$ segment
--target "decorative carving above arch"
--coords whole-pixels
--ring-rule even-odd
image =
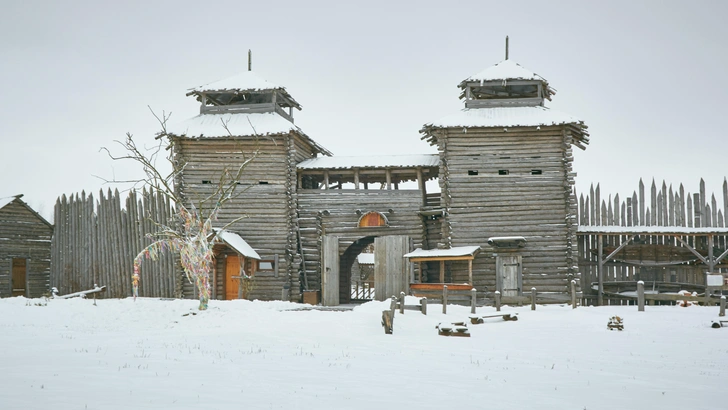
[[[375,211],[371,211],[364,214],[359,218],[358,223],[358,227],[362,228],[375,227],[386,227],[390,225],[387,218],[384,214]]]

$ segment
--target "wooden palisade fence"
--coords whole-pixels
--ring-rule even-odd
[[[119,191],[109,191],[105,194],[101,191],[97,200],[90,194],[63,196],[57,200],[55,207],[55,230],[52,241],[50,286],[58,288],[60,295],[93,288],[95,284],[107,286],[106,297],[119,298],[130,296],[132,290],[131,279],[134,257],[152,240],[145,236],[158,230],[153,221],[167,223],[175,212],[167,197],[144,191],[140,194],[130,191],[122,208]],[[142,262],[139,296],[182,297],[182,280],[178,273],[178,260],[175,254],[164,252],[157,261],[146,260]]]
[[[715,261],[728,247],[728,229],[726,218],[728,214],[728,181],[724,180],[722,188],[722,202],[720,206],[714,194],[708,199],[705,190],[705,182],[701,178],[699,192],[692,194],[685,191],[681,184],[677,190],[663,182],[660,187],[653,181],[648,194],[641,179],[639,189],[623,200],[617,195],[604,199],[598,186],[592,186],[588,194],[579,196],[578,218],[579,224],[578,241],[579,263],[582,289],[587,296],[591,284],[597,282],[600,245],[603,253],[603,282],[635,281],[674,282],[701,285],[705,285],[705,275],[712,265],[690,252],[690,248],[702,254],[709,263],[714,257],[713,273],[724,273],[728,271],[727,258]],[[627,257],[627,248],[619,245],[633,244],[631,256]],[[617,252],[611,260],[606,258],[613,252]],[[679,254],[687,255],[680,260]]]

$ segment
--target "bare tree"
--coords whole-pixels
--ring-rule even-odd
[[[175,218],[170,221],[156,221],[149,217],[157,228],[157,232],[151,235],[153,242],[140,251],[134,261],[134,274],[139,274],[142,260],[146,258],[154,260],[164,251],[179,252],[182,266],[186,277],[198,290],[200,302],[199,310],[207,309],[210,293],[210,276],[214,256],[213,249],[216,233],[212,226],[224,204],[238,194],[237,189],[244,170],[260,153],[257,145],[253,151],[247,154],[241,150],[242,162],[231,167],[225,166],[221,171],[212,192],[199,196],[194,203],[191,199],[185,200],[175,188],[175,180],[181,176],[186,165],[182,159],[174,157],[174,140],[167,132],[166,126],[169,116],[163,112],[161,118],[150,109],[163,130],[155,137],[159,143],[151,149],[141,149],[134,140],[132,134],[127,133],[124,141],[116,141],[125,151],[125,155],[115,156],[106,148],[101,148],[114,160],[130,160],[140,164],[144,172],[144,177],[134,180],[117,182],[133,183],[133,190],[143,186],[150,190],[167,197],[175,204]],[[157,159],[166,151],[166,162],[173,168],[169,173],[162,173],[157,165]],[[226,224],[223,229],[246,216],[243,215]],[[225,122],[220,125],[232,136]]]

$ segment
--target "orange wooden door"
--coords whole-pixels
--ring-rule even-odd
[[[226,262],[225,287],[225,300],[231,300],[238,299],[238,295],[239,283],[240,279],[233,277],[240,275],[240,258],[236,255],[228,255]]]
[[[27,268],[26,259],[20,258],[12,258],[12,281],[11,285],[12,291],[12,296],[27,296],[26,293]]]

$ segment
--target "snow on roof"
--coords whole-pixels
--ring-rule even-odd
[[[375,258],[373,253],[360,253],[357,258],[358,263],[361,264],[374,264],[375,262]]]
[[[584,123],[580,119],[564,113],[540,106],[528,106],[526,107],[502,107],[480,108],[466,108],[455,114],[444,117],[424,126],[441,128],[452,127],[504,127],[527,126],[542,126],[568,124],[572,123],[577,124]]]
[[[480,246],[462,246],[460,247],[453,247],[449,249],[438,249],[424,250],[419,248],[414,251],[404,255],[405,258],[436,258],[449,257],[468,256],[472,256],[480,250]]]
[[[237,234],[230,231],[217,228],[214,228],[214,230],[217,234],[217,238],[232,248],[241,255],[248,258],[251,258],[260,260],[261,258],[258,254],[242,237]]]
[[[511,60],[505,60],[478,73],[467,78],[462,83],[476,81],[489,81],[512,80],[533,80],[546,81],[544,78],[533,72],[523,67]]]
[[[286,134],[291,131],[296,131],[305,138],[320,152],[326,155],[331,155],[330,151],[316,143],[299,128],[291,122],[276,113],[237,113],[233,114],[201,114],[179,123],[173,124],[167,127],[167,134],[192,138],[216,138],[234,136],[247,136],[257,135],[264,136],[269,135]]]
[[[728,227],[724,228],[718,227],[690,227],[668,226],[607,226],[579,225],[577,232],[581,233],[627,234],[708,234],[712,233],[721,234],[728,234]]]
[[[405,168],[410,167],[434,167],[439,166],[439,154],[414,154],[412,155],[404,155],[350,156],[318,157],[305,160],[298,164],[298,169],[327,169],[350,168],[374,168],[397,167]]]
[[[189,89],[188,95],[199,92],[220,91],[229,91],[233,90],[243,91],[281,89],[285,88],[264,79],[252,71],[246,71],[237,75],[221,80],[197,87]]]
[[[6,206],[18,197],[19,196],[9,196],[11,197],[6,197],[0,198],[0,209],[4,208]]]

